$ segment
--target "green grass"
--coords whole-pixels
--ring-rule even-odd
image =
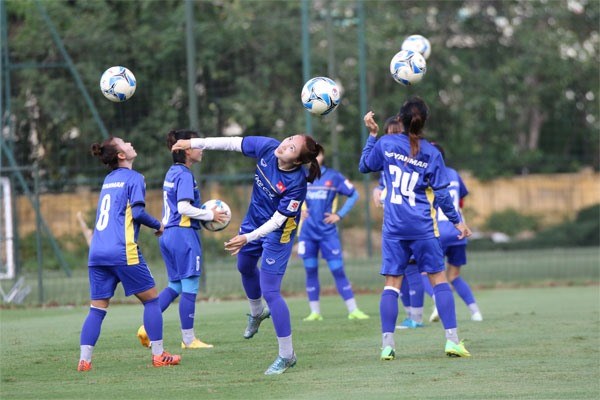
[[[88,373],[77,373],[79,331],[88,307],[36,308],[1,310],[0,345],[0,398],[5,399],[388,399],[408,398],[429,399],[451,398],[462,399],[507,398],[530,399],[597,399],[600,395],[600,343],[599,286],[587,286],[478,290],[476,295],[484,316],[483,323],[470,322],[465,305],[457,300],[459,334],[473,355],[470,359],[450,359],[443,354],[444,336],[439,324],[427,324],[424,329],[396,332],[397,360],[389,362],[379,361],[380,332],[378,313],[379,295],[357,295],[359,306],[373,318],[366,321],[348,321],[342,301],[336,295],[322,298],[323,322],[306,324],[300,320],[309,312],[306,300],[301,297],[289,298],[298,365],[281,376],[267,377],[262,374],[278,353],[272,322],[267,320],[253,340],[242,339],[247,303],[243,301],[201,302],[197,304],[196,330],[202,339],[215,345],[214,349],[183,352],[182,365],[170,368],[151,368],[149,351],[138,344],[135,333],[141,321],[142,306],[138,305],[115,305],[110,308],[93,359],[94,369]],[[165,311],[165,346],[170,351],[179,350],[180,336],[176,306]]]

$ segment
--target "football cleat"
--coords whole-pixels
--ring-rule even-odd
[[[410,318],[405,318],[401,323],[401,324],[396,326],[396,329],[402,330],[403,329],[412,329],[421,328],[423,327],[423,323],[417,322],[413,320]]]
[[[311,312],[307,317],[303,318],[303,321],[322,321],[323,319],[322,315],[318,313],[314,312]]]
[[[147,348],[151,347],[151,343],[149,337],[148,337],[144,327],[145,326],[141,325],[137,332],[137,336],[142,346]]]
[[[483,321],[482,315],[481,312],[476,312],[471,315],[471,320],[474,321],[479,322]]]
[[[362,320],[369,319],[370,317],[359,309],[358,308],[349,313],[348,318],[350,320]]]
[[[207,344],[196,338],[194,338],[194,340],[188,345],[186,345],[183,341],[181,344],[181,348],[184,349],[204,349],[211,348],[215,347],[211,344]]]
[[[245,339],[249,339],[253,337],[258,331],[260,325],[263,320],[271,317],[270,311],[266,306],[261,313],[257,316],[253,316],[248,313],[248,324],[245,330],[243,335]]]
[[[181,357],[180,355],[172,355],[165,351],[160,355],[152,355],[152,363],[154,367],[162,367],[166,366],[177,365],[180,363]]]
[[[463,341],[461,341],[457,344],[451,341],[452,340],[447,340],[445,347],[445,352],[447,356],[452,357],[470,357],[471,355],[469,351],[464,347],[464,345]]]
[[[387,361],[396,359],[395,358],[395,349],[388,345],[383,348],[381,352],[380,359],[383,361]]]
[[[435,307],[434,305],[433,310],[429,318],[429,322],[438,322],[440,319],[436,305]]]
[[[89,362],[84,360],[80,360],[77,369],[77,371],[82,372],[90,371],[92,367],[91,361]]]
[[[278,356],[268,369],[263,373],[266,375],[278,375],[283,373],[290,368],[295,367],[297,360],[295,353],[291,358],[285,358]]]

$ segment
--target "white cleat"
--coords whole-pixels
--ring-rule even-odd
[[[475,312],[475,313],[471,315],[471,320],[474,321],[479,322],[483,321],[483,318],[481,313],[479,312]]]
[[[438,322],[440,319],[438,312],[437,307],[434,306],[433,310],[429,318],[429,322]]]

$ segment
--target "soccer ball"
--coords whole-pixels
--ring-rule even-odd
[[[136,89],[136,81],[135,77],[129,69],[121,66],[114,66],[107,69],[102,75],[100,81],[100,88],[104,96],[109,100],[115,102],[123,102],[132,97]]]
[[[421,54],[426,60],[429,58],[431,51],[431,47],[430,43],[428,39],[421,35],[412,35],[407,37],[404,41],[401,46],[401,50],[409,50],[417,52]]]
[[[325,77],[314,77],[306,82],[301,91],[301,97],[302,103],[305,109],[314,114],[321,115],[326,115],[333,111],[339,104],[341,95],[340,90],[336,82],[329,78]]]
[[[217,199],[212,199],[205,202],[201,207],[201,209],[206,210],[212,210],[216,206],[217,209],[221,211],[226,211],[227,218],[225,222],[208,221],[200,220],[201,223],[204,228],[210,231],[220,231],[226,228],[229,224],[231,220],[231,212],[230,208],[224,201]]]
[[[420,53],[409,50],[400,50],[392,59],[390,63],[390,72],[394,80],[402,85],[409,86],[417,83],[421,81],[426,72],[426,62],[424,57]]]

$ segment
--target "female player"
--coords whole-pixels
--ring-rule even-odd
[[[99,197],[95,226],[90,247],[88,260],[91,304],[88,316],[83,324],[80,340],[80,359],[77,371],[89,371],[94,347],[99,337],[103,320],[117,284],[121,281],[126,296],[134,294],[144,305],[143,320],[152,344],[152,364],[156,367],[180,364],[180,356],[167,353],[163,348],[162,332],[163,322],[155,282],[136,242],[141,224],[155,229],[155,235],[160,236],[164,229],[162,223],[145,212],[145,184],[143,175],[131,169],[137,154],[131,143],[125,142],[120,138],[110,137],[101,144],[95,143],[91,148],[93,154],[111,169],[105,179]]]
[[[293,349],[290,314],[287,305],[280,292],[281,284],[291,253],[302,204],[306,197],[307,181],[312,182],[320,176],[320,169],[316,158],[322,148],[312,137],[305,135],[293,135],[280,142],[274,139],[258,136],[180,140],[173,146],[172,151],[193,148],[216,150],[237,151],[257,160],[253,189],[249,208],[240,228],[239,234],[225,243],[225,249],[233,255],[237,255],[237,265],[241,275],[242,283],[250,304],[250,312],[244,336],[248,340],[256,334],[262,321],[272,315],[279,346],[279,355],[269,368],[265,371],[266,375],[280,374],[296,364],[296,356]],[[264,306],[262,300],[263,295],[269,308]],[[308,173],[302,166],[309,163]],[[256,267],[261,257],[261,269]]]
[[[439,209],[437,217],[441,244],[446,259],[447,273],[447,278],[451,285],[467,306],[471,314],[471,320],[479,322],[483,320],[482,315],[471,289],[467,282],[460,275],[461,267],[466,265],[467,259],[466,252],[467,238],[458,239],[454,233],[454,228],[444,213]],[[459,213],[463,206],[464,199],[469,193],[466,186],[457,171],[450,167],[446,166],[446,170],[450,183],[448,189],[452,198],[455,210]],[[423,285],[427,293],[434,298],[431,286],[427,280],[423,278]],[[429,322],[439,321],[439,315],[437,309],[434,305],[434,309]],[[440,152],[445,162],[445,152],[441,145],[431,142]]]
[[[213,345],[205,343],[196,338],[194,330],[195,305],[201,271],[202,248],[197,232],[200,228],[200,220],[223,222],[226,217],[226,212],[215,209],[211,210],[202,210],[198,185],[190,169],[192,165],[202,160],[202,150],[198,148],[172,152],[173,164],[166,174],[163,185],[163,217],[164,233],[159,240],[161,253],[166,266],[169,284],[158,296],[162,313],[180,294],[179,309],[182,337],[181,348],[190,349],[212,348]],[[167,138],[167,145],[169,149],[180,139],[198,138],[197,132],[186,130],[169,131]],[[143,325],[139,329],[137,335],[143,346],[150,347],[150,341]]]
[[[423,138],[423,130],[428,114],[428,108],[421,98],[412,98],[403,104],[398,115],[403,127],[402,135],[386,135],[377,140],[378,126],[373,118],[373,112],[368,112],[363,118],[370,134],[361,155],[359,170],[363,173],[383,171],[387,192],[384,202],[384,214],[382,234],[382,261],[381,274],[385,276],[385,283],[380,302],[380,309],[382,332],[381,360],[391,360],[395,358],[395,344],[393,335],[398,314],[398,300],[402,279],[411,256],[415,258],[418,267],[429,274],[436,298],[439,312],[445,329],[446,339],[445,353],[450,356],[466,357],[470,355],[458,337],[454,301],[452,291],[445,278],[443,255],[440,243],[437,237],[433,204],[433,198],[459,232],[459,238],[472,234],[454,209],[447,189],[448,183],[444,170],[444,163],[439,151]]]
[[[368,315],[358,309],[351,285],[345,273],[341,243],[336,225],[352,208],[360,196],[350,181],[339,172],[335,170],[324,166],[324,151],[321,151],[317,157],[321,173],[321,177],[308,185],[306,200],[302,210],[302,218],[299,232],[298,255],[302,258],[306,272],[306,290],[311,312],[303,321],[318,321],[323,320],[320,309],[320,287],[318,273],[318,254],[320,249],[322,256],[326,261],[334,278],[337,290],[344,301],[348,310],[348,319],[369,319]],[[348,197],[342,208],[337,211],[338,193]]]

